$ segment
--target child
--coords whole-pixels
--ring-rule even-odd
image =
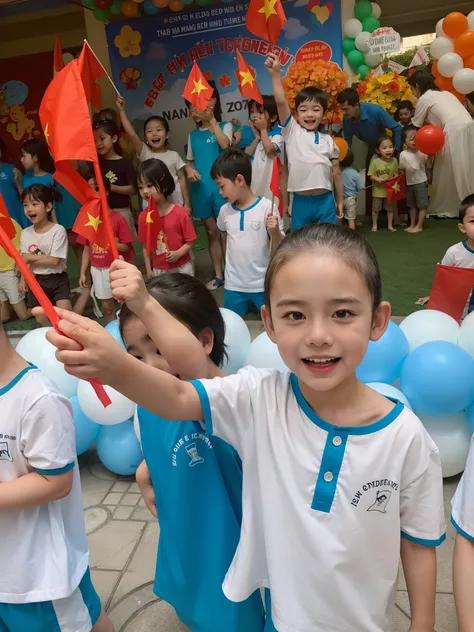
[[[298,93],[295,100],[296,118],[293,117],[287,102],[281,78],[281,68],[277,54],[270,53],[265,64],[272,77],[273,92],[277,105],[282,132],[286,145],[289,172],[288,183],[288,191],[293,192],[291,230],[295,230],[307,224],[315,222],[336,222],[336,217],[343,218],[343,184],[338,159],[339,151],[331,136],[323,134],[318,131],[327,109],[328,101],[327,95],[314,87],[305,88]],[[333,187],[336,193],[336,204],[334,200]]]
[[[394,146],[391,138],[387,136],[382,136],[378,138],[376,145],[376,151],[378,158],[373,159],[369,165],[368,174],[373,184],[372,201],[372,232],[378,232],[378,217],[380,212],[385,208],[387,213],[388,229],[391,232],[397,232],[393,225],[394,215],[397,210],[397,202],[388,203],[387,199],[387,195],[384,182],[398,176],[398,164],[397,159],[393,156],[394,152]]]
[[[125,100],[119,95],[116,101],[123,127],[131,142],[140,162],[154,158],[159,159],[166,164],[173,178],[175,185],[174,193],[170,196],[170,201],[184,207],[191,215],[191,207],[185,171],[185,163],[177,152],[168,149],[170,130],[168,122],[163,117],[154,115],[148,118],[144,124],[144,134],[146,143],[142,141],[135,131],[127,116],[125,108]]]
[[[10,215],[12,219],[17,221],[22,226],[25,219],[16,183],[16,181],[22,176],[15,165],[3,161],[6,159],[6,145],[0,137],[0,193],[4,200]]]
[[[0,324],[0,411],[2,430],[0,481],[0,531],[2,540],[0,582],[0,629],[4,632],[22,632],[28,630],[43,632],[66,630],[70,632],[113,632],[113,627],[101,607],[100,600],[92,584],[88,566],[89,554],[86,536],[79,471],[76,458],[74,423],[69,402],[37,368],[27,363],[12,347],[4,330]]]
[[[138,469],[136,477],[148,508],[160,523],[160,537],[154,586],[154,592],[174,607],[181,621],[193,631],[262,632],[264,620],[262,600],[257,592],[243,603],[234,603],[226,599],[222,590],[222,581],[235,553],[240,535],[242,479],[239,457],[229,445],[218,439],[209,440],[190,420],[173,425],[139,407],[138,414],[142,446],[145,459]],[[219,368],[225,357],[224,333],[225,327],[222,315],[211,293],[197,280],[187,275],[174,273],[154,279],[145,288],[141,273],[133,266],[122,264],[119,273],[121,285],[125,279],[136,288],[135,296],[122,307],[119,318],[122,337],[128,353],[152,367],[180,376],[184,380],[204,376],[211,377],[225,375]],[[110,277],[115,286],[117,271]]]
[[[32,184],[24,189],[21,196],[25,214],[31,224],[21,232],[20,251],[25,262],[29,265],[37,280],[52,304],[67,310],[72,310],[69,280],[67,272],[68,242],[66,231],[64,227],[52,221],[53,202],[58,200],[59,195],[55,188],[49,187],[42,184]],[[26,297],[26,307],[31,308],[39,305],[38,301],[29,288]],[[22,277],[20,283],[20,291],[26,292],[26,280]],[[49,324],[47,320],[41,317],[38,321],[43,327]]]
[[[403,127],[405,127],[411,124],[415,109],[414,104],[409,100],[402,100],[398,106],[397,111],[397,119]]]
[[[92,291],[95,297],[100,300],[106,320],[110,322],[115,319],[115,305],[109,279],[109,269],[114,257],[110,249],[105,250],[96,244],[91,242],[79,235],[77,242],[84,247],[81,263],[79,286],[83,289],[87,289],[88,283],[87,273],[90,264],[90,272],[92,280]],[[126,261],[130,262],[133,258],[133,245],[134,239],[124,216],[113,210],[109,210],[113,233],[115,237],[119,254]],[[91,174],[87,180],[90,186],[98,192],[98,187],[95,177]],[[107,192],[110,185],[105,183]]]
[[[24,298],[24,294],[20,289],[19,278],[17,272],[15,261],[9,256],[3,248],[0,248],[0,291],[1,313],[1,322],[5,324],[11,317],[12,308],[19,320],[26,320],[31,318],[31,310],[27,309]],[[12,240],[13,245],[20,251],[20,238],[22,229],[19,223],[15,219],[11,219],[17,233]]]
[[[219,188],[219,192],[228,202],[221,208],[217,221],[217,228],[226,235],[226,250],[224,307],[233,311],[242,316],[248,313],[250,304],[253,303],[259,313],[264,303],[264,279],[269,260],[269,246],[276,247],[284,237],[283,227],[276,206],[272,207],[270,200],[256,196],[251,189],[252,169],[249,157],[241,150],[229,149],[218,158],[212,167],[211,175]]]
[[[173,203],[169,199],[173,195],[175,183],[165,163],[157,159],[149,159],[141,163],[137,171],[137,180],[139,193],[147,206],[150,196],[154,199],[163,222],[163,229],[158,236],[156,246],[150,254],[145,250],[148,210],[141,211],[139,218],[139,242],[143,244],[143,252],[146,270],[148,277],[158,276],[170,272],[180,272],[194,276],[194,269],[191,257],[192,248],[197,238],[193,223],[188,213],[183,207]]]
[[[216,226],[216,221],[219,211],[225,200],[220,196],[216,185],[210,175],[212,165],[222,152],[231,146],[233,133],[232,123],[222,123],[220,97],[213,81],[208,82],[213,90],[212,98],[206,111],[202,112],[187,102],[187,106],[196,125],[196,129],[190,133],[187,147],[187,174],[190,184],[191,203],[194,217],[203,221],[208,239],[210,256],[214,270],[214,278],[207,283],[206,287],[213,291],[217,289],[223,285],[222,262],[222,248],[221,239]]]
[[[398,402],[386,398],[357,380],[356,370],[365,355],[369,341],[378,341],[386,330],[390,316],[390,303],[382,302],[380,270],[373,250],[357,233],[339,225],[324,224],[308,226],[285,237],[270,262],[265,281],[265,307],[261,310],[267,332],[291,372],[284,373],[247,367],[232,376],[186,382],[131,358],[98,324],[68,312],[62,312],[61,333],[49,331],[48,338],[59,350],[57,356],[74,376],[99,378],[162,419],[198,419],[210,435],[219,437],[237,449],[243,465],[243,519],[239,546],[224,583],[224,592],[230,600],[240,601],[262,585],[271,589],[273,623],[278,630],[377,632],[391,628],[401,554],[412,612],[411,630],[433,630],[435,620],[436,546],[445,539],[441,466],[438,449],[414,414]],[[127,303],[134,291],[118,278],[120,263],[113,263],[114,295]]]
[[[114,146],[118,139],[118,127],[111,121],[100,121],[94,127],[94,139],[99,158],[99,162],[103,178],[108,180],[110,185],[110,191],[108,198],[109,207],[124,217],[134,238],[138,238],[132,213],[130,196],[135,193],[135,172],[132,163],[127,159],[120,156],[116,151]]]
[[[351,230],[355,230],[357,200],[360,192],[364,187],[362,179],[359,173],[354,169],[352,167],[354,160],[354,156],[351,150],[349,149],[345,158],[340,163],[341,168],[344,194],[344,218],[348,223],[348,225]]]
[[[400,156],[399,169],[405,172],[407,183],[407,201],[409,209],[410,221],[410,226],[404,230],[410,233],[418,233],[423,231],[423,225],[426,215],[429,200],[428,197],[428,180],[426,171],[426,167],[428,156],[420,152],[416,146],[415,139],[418,129],[412,125],[406,125],[403,130],[402,136],[406,149],[401,152]]]

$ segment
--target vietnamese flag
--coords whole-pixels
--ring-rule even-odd
[[[474,285],[474,270],[472,269],[455,267],[438,264],[435,277],[431,291],[427,308],[443,312],[451,316],[459,323],[463,313],[467,302]]]
[[[253,100],[263,105],[263,98],[256,82],[256,77],[241,54],[237,49],[238,71],[239,89],[243,97]]]
[[[283,197],[281,193],[280,184],[280,160],[278,156],[273,159],[272,174],[270,184],[270,190],[272,193],[272,214],[273,212],[273,207],[274,199],[277,198],[279,202],[278,203],[278,207],[280,218],[284,217],[283,216]]]
[[[160,215],[154,198],[150,197],[147,209],[146,210],[146,223],[145,246],[145,251],[149,254],[156,248],[157,240],[161,231],[166,249],[169,253],[166,236],[164,230],[164,221],[162,216]]]
[[[55,75],[62,70],[65,66],[60,45],[59,37],[55,33],[55,42],[53,58],[53,76],[57,76]]]
[[[95,81],[103,76],[106,76],[106,71],[95,55],[87,42],[85,42],[78,60],[78,66],[82,79],[87,100],[98,112],[101,106],[101,91],[100,86]]]
[[[195,107],[201,111],[205,111],[212,97],[213,90],[200,70],[195,60],[184,89],[182,96]]]
[[[7,236],[11,240],[15,238],[16,234],[16,230],[14,225],[9,214],[9,212],[4,199],[0,192],[0,225]]]
[[[246,16],[246,28],[253,34],[274,44],[277,42],[281,30],[287,20],[282,5],[281,0],[250,0],[250,4]]]
[[[398,176],[384,182],[385,189],[387,194],[387,200],[389,204],[407,198],[407,187],[405,174],[403,173]]]

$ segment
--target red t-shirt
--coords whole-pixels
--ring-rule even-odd
[[[79,235],[77,241],[80,245],[89,246],[90,250],[90,266],[97,268],[109,268],[113,261],[113,255],[111,250],[102,248],[96,244],[89,241]],[[110,215],[113,233],[121,244],[128,244],[132,245],[134,240],[129,227],[124,217],[115,211],[110,210]],[[119,253],[126,262],[132,262],[134,257],[133,248],[132,246],[128,252]]]
[[[182,207],[175,204],[167,214],[163,216],[164,228],[168,244],[169,251],[175,251],[180,249],[184,244],[195,241],[197,237],[192,220],[186,210]],[[191,258],[189,253],[182,257],[177,261],[173,263],[167,262],[166,257],[167,253],[162,233],[160,233],[157,240],[156,249],[152,250],[151,258],[152,268],[164,270],[177,268],[189,262]],[[140,243],[146,244],[146,221],[147,211],[145,210],[140,213],[138,221],[138,239]]]

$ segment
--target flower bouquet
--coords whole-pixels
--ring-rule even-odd
[[[374,103],[380,105],[388,112],[392,114],[396,113],[399,103],[404,100],[412,100],[412,91],[408,83],[406,78],[394,72],[386,72],[376,77],[373,72],[366,75],[366,79],[361,81],[359,76],[355,77],[354,82],[358,82],[357,91],[362,102]]]

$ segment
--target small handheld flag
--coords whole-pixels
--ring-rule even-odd
[[[282,5],[281,0],[250,0],[250,4],[246,16],[246,27],[249,32],[273,44],[277,42],[280,32],[287,20]]]
[[[405,173],[400,175],[384,182],[385,189],[387,194],[387,200],[389,204],[407,198],[407,189]]]
[[[182,96],[194,106],[201,111],[205,111],[212,97],[213,91],[195,61],[194,62],[184,89]]]
[[[238,70],[239,89],[243,97],[253,100],[263,105],[263,99],[256,81],[256,77],[242,55],[239,50],[237,50]]]

